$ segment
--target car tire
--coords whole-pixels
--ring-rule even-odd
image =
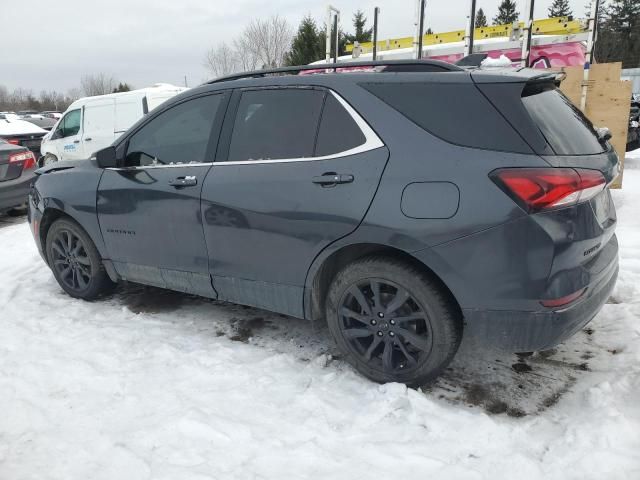
[[[358,260],[348,265],[336,275],[329,289],[326,301],[326,316],[328,327],[338,347],[350,364],[364,376],[376,382],[399,382],[413,387],[423,385],[433,380],[443,371],[453,358],[460,344],[462,333],[462,321],[459,310],[450,297],[436,281],[419,269],[403,261],[376,256]]]
[[[46,242],[46,254],[50,268],[59,284],[71,297],[87,300],[92,300],[110,291],[115,284],[111,281],[104,267],[101,257],[89,235],[75,222],[69,219],[58,219],[51,226],[47,233]]]
[[[56,156],[51,154],[47,154],[42,158],[41,163],[42,164],[38,166],[42,167],[47,166],[57,162],[58,160]]]

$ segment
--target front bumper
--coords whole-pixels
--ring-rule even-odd
[[[35,178],[34,169],[30,169],[22,172],[21,176],[13,180],[11,180],[0,182],[0,211],[6,210],[23,205],[27,202],[29,192],[31,185]]]
[[[464,335],[474,343],[513,352],[525,352],[545,350],[553,347],[569,338],[591,321],[607,301],[615,285],[618,273],[618,264],[617,260],[610,265],[595,285],[590,285],[583,297],[574,304],[558,310],[533,312],[517,311],[463,310],[465,321]]]

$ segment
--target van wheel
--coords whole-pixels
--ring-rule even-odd
[[[87,300],[92,300],[110,290],[114,285],[106,272],[100,256],[94,244],[86,232],[76,222],[66,219],[59,219],[52,224],[47,234],[46,241],[46,253],[49,265],[58,283],[70,296]]]
[[[442,291],[439,285],[421,271],[403,262],[382,257],[369,257],[350,264],[337,274],[330,287],[326,303],[326,316],[329,329],[339,348],[355,369],[368,378],[377,382],[398,382],[413,386],[422,385],[436,378],[450,362],[458,349],[461,340],[462,324],[458,310]]]
[[[41,161],[41,167],[50,165],[58,161],[57,157],[54,155],[50,154],[46,154],[42,160]]]

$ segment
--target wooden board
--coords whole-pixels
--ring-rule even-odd
[[[621,173],[612,185],[612,188],[621,188],[628,126],[631,91],[631,83],[620,79],[622,66],[620,62],[613,63],[592,65],[589,74],[585,114],[596,127],[608,127],[612,134],[611,142],[620,159],[621,165]],[[579,107],[583,80],[583,67],[565,67],[566,78],[562,81],[560,88],[573,103]]]

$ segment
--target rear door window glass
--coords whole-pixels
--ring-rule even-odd
[[[568,98],[552,85],[527,85],[523,91],[522,102],[538,128],[556,154],[561,155],[583,155],[602,153],[605,149],[598,139],[597,134],[593,126],[583,113],[574,106]]]
[[[176,105],[165,111],[147,123],[129,139],[129,143],[127,151],[127,164],[131,166],[154,164],[199,163],[207,161],[206,152],[214,120],[222,99],[222,95],[210,95],[189,100]]]
[[[229,150],[228,161],[305,158],[313,156],[317,131],[325,93],[319,90],[307,89],[264,89],[262,90],[250,90],[242,92],[235,119]]]
[[[520,136],[496,109],[473,84],[416,83],[386,83],[366,84],[362,86],[426,131],[446,141],[460,146],[521,153],[532,153],[531,149]]]
[[[326,99],[322,114],[322,117],[318,133],[315,156],[322,156],[334,154],[346,151],[357,147],[367,140],[359,127],[351,116],[334,96],[329,94]]]

